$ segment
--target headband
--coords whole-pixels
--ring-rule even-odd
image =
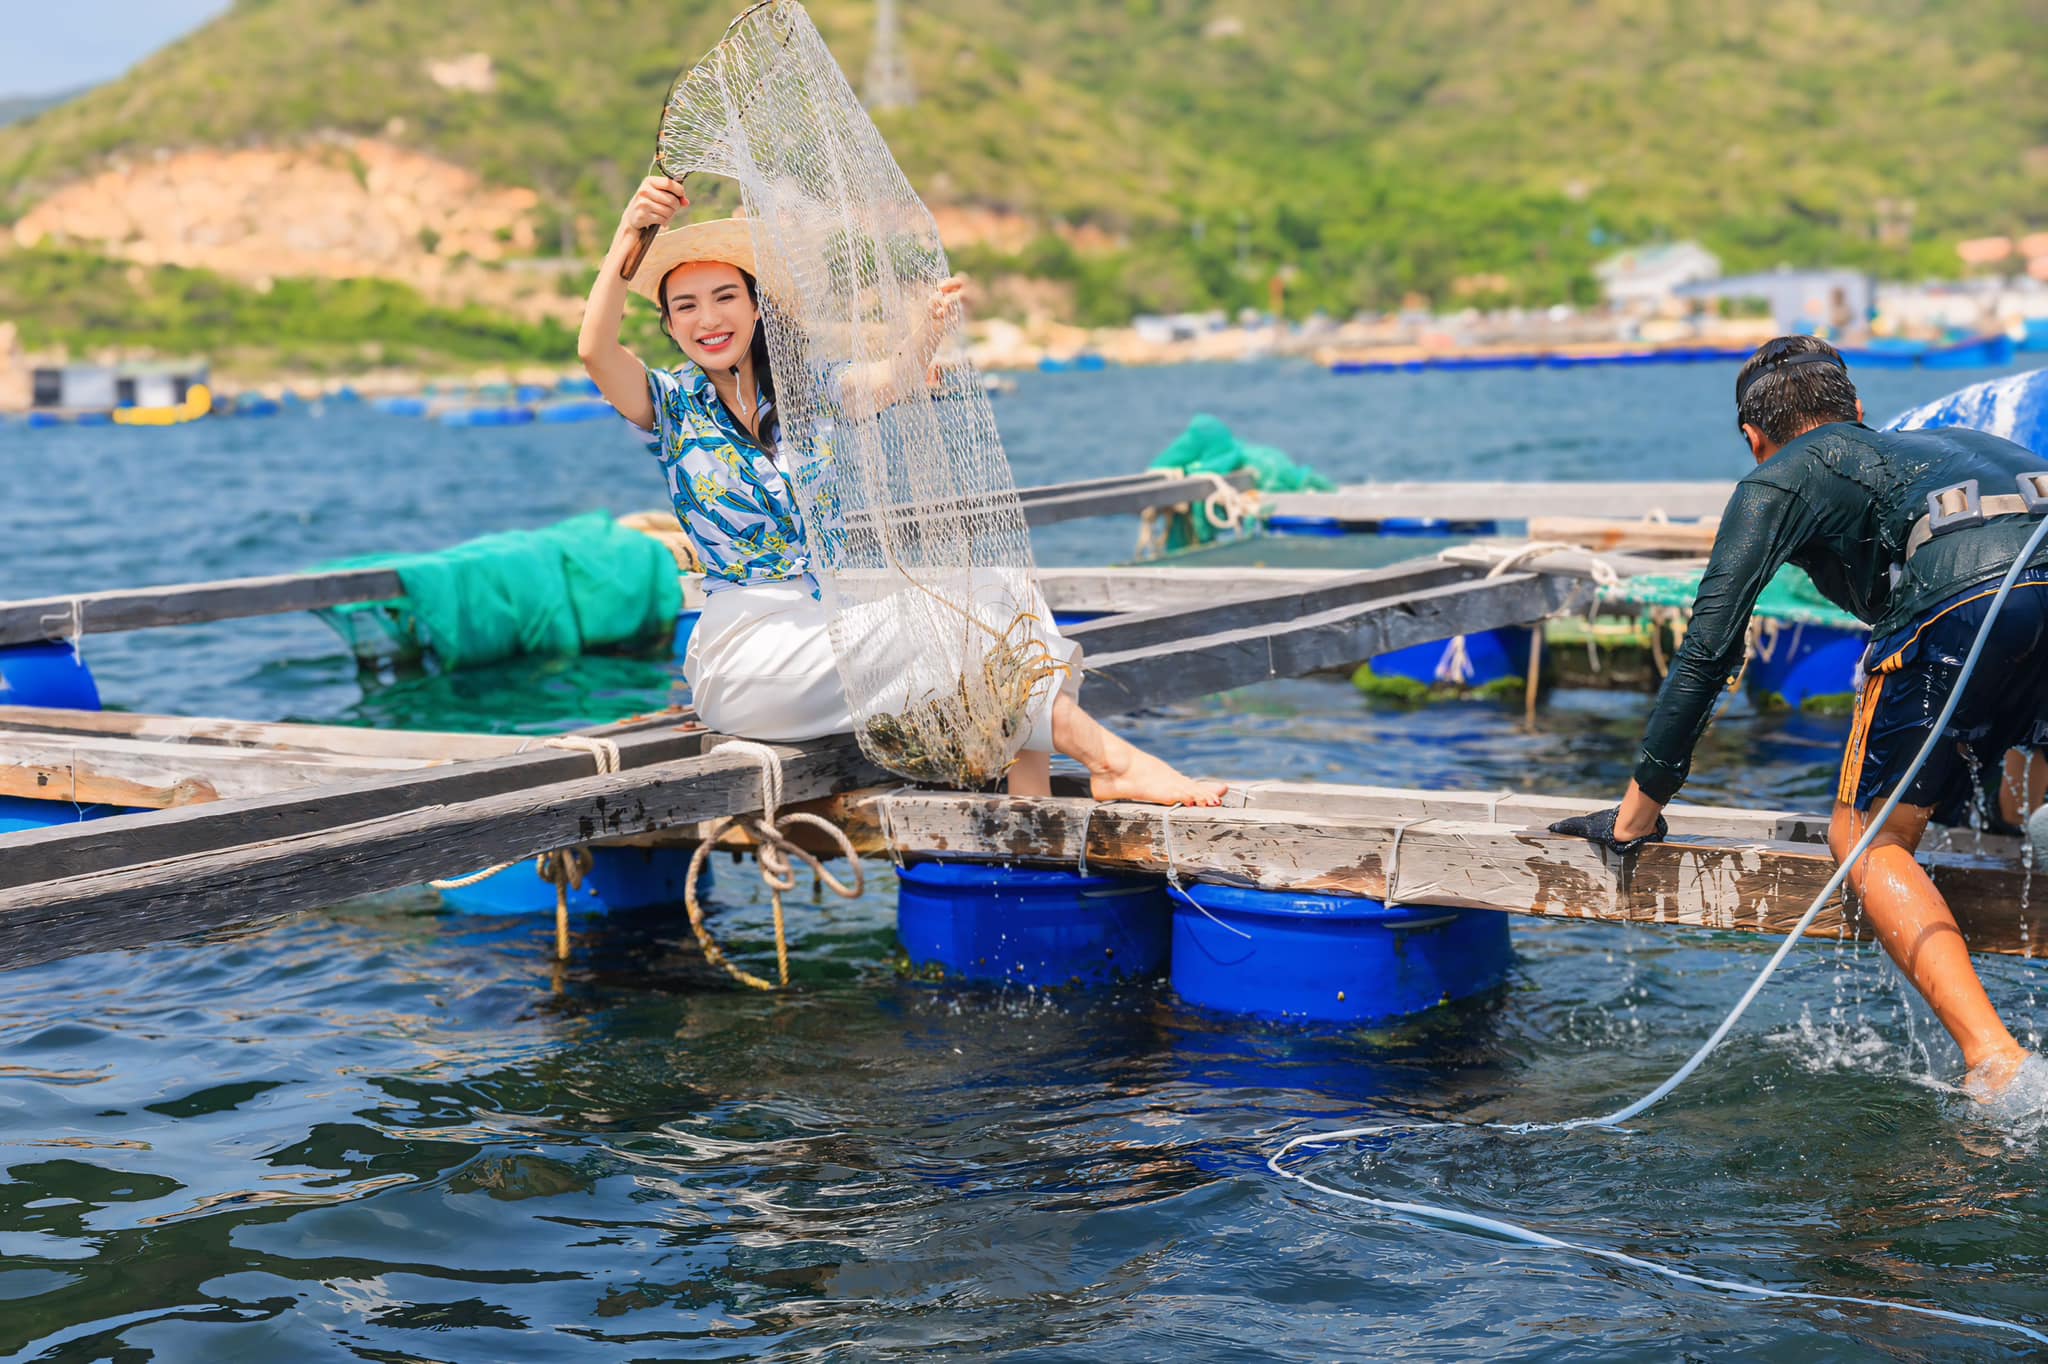
[[[1775,360],[1768,360],[1746,376],[1738,385],[1736,393],[1736,402],[1739,409],[1748,391],[1762,378],[1796,366],[1814,363],[1823,363],[1835,366],[1846,374],[1848,368],[1845,362],[1836,355],[1815,351],[1807,351]]]

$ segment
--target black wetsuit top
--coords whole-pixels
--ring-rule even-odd
[[[1693,749],[1710,719],[1717,697],[1739,669],[1753,603],[1777,570],[1788,562],[1806,571],[1827,599],[1871,626],[1880,638],[1969,586],[2001,578],[2036,527],[2035,518],[2014,514],[1936,537],[1923,546],[1892,582],[1912,528],[1927,511],[1927,494],[1976,477],[1982,496],[2015,493],[2017,473],[2048,469],[2048,460],[1998,436],[1962,429],[1879,433],[1857,422],[1822,425],[1788,444],[1740,481],[1723,515],[1683,643],[1658,698],[1633,776],[1644,792],[1659,802],[1669,802],[1687,776]],[[2048,566],[2048,545],[2034,561]]]

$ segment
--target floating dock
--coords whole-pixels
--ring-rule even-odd
[[[699,842],[709,821],[762,809],[762,766],[678,709],[546,739],[405,731],[0,706],[0,795],[127,811],[0,836],[0,964],[15,965],[190,936],[560,849]],[[1549,821],[1595,807],[1587,800],[1257,781],[1237,785],[1225,809],[1194,810],[910,789],[867,763],[845,737],[778,747],[786,804],[803,803],[847,831],[861,852],[907,864],[979,862],[1377,904],[1388,910],[1473,911],[1781,934],[1833,871],[1817,814],[1673,806],[1673,839],[1616,866],[1586,842],[1545,833]],[[1088,658],[1082,700],[1103,716],[1354,664],[1395,651],[1590,609],[1602,584],[1695,562],[1704,530],[1664,520],[1718,514],[1727,484],[1382,486],[1299,498],[1350,524],[1410,516],[1515,520],[1594,547],[1493,538],[1385,567],[1355,571],[1140,567],[1045,570],[1041,585]],[[385,599],[403,592],[393,572],[284,575],[0,603],[0,646]],[[1923,854],[1977,951],[2033,956],[2048,933],[2016,844],[1968,837]],[[1025,490],[1032,524],[1186,504],[1216,493],[1216,479],[1145,475]],[[1859,935],[1858,918],[1838,899],[1810,931],[1825,938]],[[1591,508],[1659,517],[1625,524],[1584,515]],[[1449,922],[1410,914],[1396,930]]]

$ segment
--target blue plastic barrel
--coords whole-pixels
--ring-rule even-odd
[[[1532,630],[1526,627],[1508,627],[1464,635],[1465,663],[1461,670],[1451,653],[1450,641],[1436,641],[1395,650],[1372,658],[1369,663],[1375,678],[1405,677],[1429,686],[1444,685],[1475,689],[1511,677],[1526,677]]]
[[[1268,533],[1281,536],[1342,537],[1352,533],[1351,528],[1344,522],[1335,517],[1286,515],[1266,517],[1262,524]]]
[[[898,934],[914,969],[935,969],[952,979],[1040,986],[1108,983],[1120,978],[1148,978],[1162,974],[1168,961],[1171,910],[1161,882],[974,863],[933,862],[906,866],[900,871]]]
[[[1856,667],[1869,642],[1866,631],[1792,622],[1780,626],[1767,660],[1760,649],[1748,664],[1747,685],[1753,697],[1776,697],[1793,710],[1818,697],[1847,697],[1854,696]]]
[[[1378,900],[1196,884],[1173,903],[1171,985],[1182,1000],[1196,1006],[1257,1017],[1363,1024],[1395,1020],[1496,988],[1504,981],[1512,958],[1507,915],[1496,911],[1383,905]]]
[[[0,647],[0,704],[96,711],[101,710],[101,700],[92,673],[80,655],[69,643],[59,641]]]
[[[633,847],[595,847],[591,868],[581,885],[569,893],[570,912],[585,914],[683,904],[692,847]],[[437,891],[446,907],[469,915],[511,915],[552,912],[556,904],[556,888],[540,877],[530,857],[496,875],[468,887]]]
[[[1424,537],[1462,535],[1492,535],[1498,532],[1497,522],[1489,520],[1459,520],[1429,517],[1387,517],[1377,523],[1377,533],[1386,536],[1405,536]]]
[[[0,796],[0,834],[53,827],[135,812],[129,808],[107,805],[78,805],[63,799],[34,799]]]

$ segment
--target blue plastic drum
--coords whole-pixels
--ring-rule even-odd
[[[105,805],[76,805],[66,800],[47,800],[0,796],[0,834],[53,827],[135,812],[125,807]]]
[[[1507,914],[1492,911],[1387,906],[1373,899],[1292,893],[1199,884],[1173,903],[1171,984],[1183,1001],[1200,1007],[1264,1018],[1362,1024],[1387,1022],[1494,989],[1504,981],[1512,958]]]
[[[1771,699],[1795,710],[1818,698],[1839,698],[1845,703],[1856,694],[1856,669],[1869,641],[1866,632],[1812,624],[1793,623],[1780,626],[1767,660],[1760,649],[1750,662],[1746,685],[1754,697]]]
[[[692,847],[594,847],[592,866],[581,885],[569,891],[570,912],[586,914],[683,904]],[[437,891],[447,908],[469,915],[516,915],[552,912],[556,905],[556,887],[541,878],[531,857],[492,877],[466,887]],[[710,871],[704,877],[708,888]]]
[[[1433,641],[1380,654],[1369,661],[1374,677],[1406,677],[1427,686],[1447,685],[1473,689],[1512,677],[1519,678],[1526,676],[1532,631],[1525,627],[1510,627],[1465,635],[1463,661],[1454,656],[1450,641]]]
[[[0,704],[94,711],[101,710],[101,701],[93,675],[78,652],[67,642],[43,642],[0,648]]]
[[[1121,978],[1150,978],[1163,973],[1168,959],[1171,911],[1163,886],[1157,882],[977,863],[922,863],[900,869],[898,935],[914,969],[940,971],[948,978],[1039,986],[1105,984]]]

